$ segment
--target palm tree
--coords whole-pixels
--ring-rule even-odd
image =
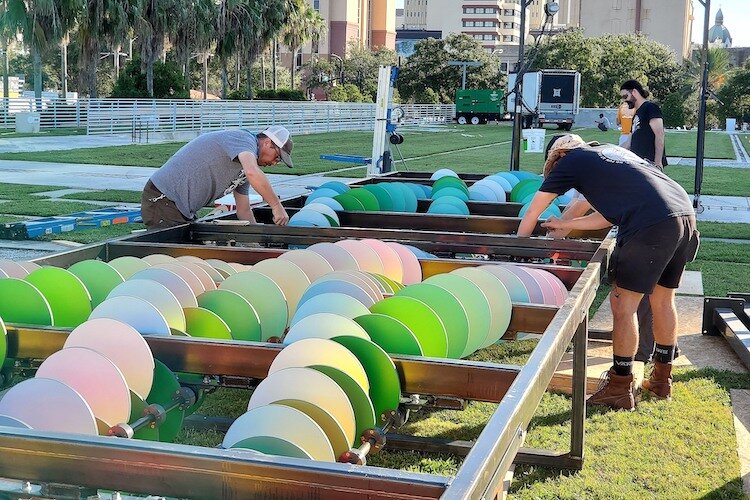
[[[173,29],[179,17],[178,13],[184,7],[179,0],[135,0],[133,4],[134,24],[136,34],[140,40],[141,56],[141,71],[145,74],[148,94],[153,98],[153,87],[154,79],[153,68],[156,61],[163,58],[166,37]]]
[[[212,0],[186,0],[186,5],[178,12],[178,19],[174,27],[174,31],[170,36],[177,59],[182,67],[184,76],[189,79],[190,71],[190,62],[195,53],[207,53],[213,41],[214,35],[214,21],[217,15],[216,10],[216,3]]]
[[[49,47],[58,42],[74,22],[75,15],[83,6],[80,0],[7,0],[6,7],[0,18],[0,30],[6,34],[21,32],[24,42],[31,52],[34,75],[34,89],[38,107],[41,103],[42,83],[42,57]]]
[[[86,7],[79,17],[78,28],[76,35],[80,46],[80,67],[84,82],[84,86],[87,90],[90,97],[97,98],[97,73],[99,62],[102,42],[109,42],[114,46],[115,60],[119,58],[121,44],[127,36],[130,28],[132,14],[129,0],[86,0]]]
[[[260,55],[264,53],[272,43],[275,44],[277,36],[281,33],[287,19],[295,15],[304,8],[303,0],[270,0],[262,3],[258,23],[243,31],[242,50],[245,56],[245,62],[247,86],[246,98],[253,99],[252,67]]]
[[[219,0],[217,7],[216,26],[215,30],[216,36],[216,54],[219,58],[221,67],[222,85],[222,98],[226,98],[228,85],[228,62],[239,50],[243,32],[251,31],[253,26],[257,25],[260,21],[259,16],[258,2],[247,0]]]
[[[297,52],[305,43],[310,42],[317,43],[327,27],[325,21],[318,12],[305,4],[304,8],[290,17],[285,27],[282,38],[283,42],[290,50],[292,55],[291,68],[291,87],[294,88],[295,84],[295,76]]]

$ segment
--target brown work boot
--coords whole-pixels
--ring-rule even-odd
[[[654,364],[654,369],[649,379],[643,381],[642,388],[658,398],[671,400],[672,384],[671,372],[672,370],[672,364],[664,363],[656,361]]]
[[[610,370],[603,375],[598,391],[589,397],[586,402],[587,405],[601,405],[608,406],[615,409],[624,409],[630,411],[634,410],[635,406],[635,402],[632,387],[634,378],[632,373],[626,376],[617,375],[612,367]]]

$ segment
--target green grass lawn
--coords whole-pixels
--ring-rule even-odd
[[[703,237],[737,239],[743,239],[750,240],[750,224],[740,223],[728,223],[714,222],[698,221],[698,229]]]
[[[403,130],[405,140],[399,149],[404,158],[412,159],[405,168],[398,162],[397,169],[430,171],[445,167],[464,172],[492,173],[509,168],[512,129],[505,125],[467,126],[450,125],[433,131]],[[185,143],[176,143],[118,146],[61,151],[0,154],[0,159],[6,159],[93,164],[159,167]],[[370,157],[372,147],[372,132],[333,132],[333,133],[301,135],[295,136],[295,162],[297,166],[293,171],[279,166],[265,170],[270,173],[285,173],[304,174],[331,171],[348,165],[319,159],[321,154],[344,154]],[[669,132],[667,139],[669,154],[673,156],[694,156],[695,132]],[[709,133],[706,143],[706,158],[734,158],[730,141],[726,134]],[[616,131],[601,132],[597,129],[579,129],[575,131],[586,140],[616,143],[620,134]],[[543,154],[521,152],[521,166],[523,170],[541,172]],[[395,161],[400,159],[399,153],[394,147],[393,154]],[[547,138],[559,132],[548,128]],[[448,152],[454,153],[421,158],[425,156]],[[478,149],[470,149],[478,146],[488,146]]]
[[[696,260],[688,265],[688,269],[702,272],[704,291],[704,296],[716,296],[723,297],[732,292],[750,292],[750,245],[707,241],[703,241]]]
[[[2,139],[11,139],[29,137],[61,136],[80,135],[86,135],[87,131],[86,127],[68,127],[66,128],[45,128],[37,133],[19,133],[10,129],[0,132],[0,143]]]

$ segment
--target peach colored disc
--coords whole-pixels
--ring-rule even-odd
[[[262,260],[253,266],[253,271],[266,275],[274,281],[282,290],[287,301],[288,311],[288,318],[291,319],[297,309],[299,301],[305,291],[311,284],[310,280],[301,268],[296,264],[290,261],[273,258]]]
[[[334,244],[344,248],[352,254],[357,262],[360,270],[367,272],[371,272],[380,274],[384,274],[384,266],[382,261],[376,252],[373,248],[360,240],[347,239],[338,241]]]
[[[334,271],[330,263],[320,254],[309,250],[292,250],[284,253],[278,257],[278,259],[287,260],[292,262],[299,266],[307,276],[311,283],[326,274]]]
[[[104,318],[98,318],[86,322],[76,328],[71,332],[66,340],[64,348],[75,347],[85,347],[98,352],[110,359],[121,371],[130,390],[145,401],[152,387],[154,368],[154,359],[150,348],[143,337],[133,327],[117,320]]]
[[[246,271],[251,269],[252,267],[251,265],[247,265],[239,263],[230,262],[226,263],[232,268],[234,269],[236,273]]]
[[[134,274],[131,279],[141,279],[152,280],[160,283],[170,290],[171,293],[175,296],[182,307],[197,307],[197,301],[196,296],[193,290],[185,280],[179,275],[171,270],[152,267]]]
[[[17,262],[7,259],[0,259],[0,271],[5,273],[5,277],[23,279],[28,275],[30,271],[29,271]]]
[[[395,242],[384,242],[396,252],[401,260],[403,267],[403,280],[399,282],[407,285],[422,282],[422,274],[421,265],[415,254],[403,245]]]
[[[326,259],[335,271],[352,270],[360,270],[358,263],[354,256],[344,248],[331,243],[323,242],[325,243],[317,243],[307,248],[307,250],[312,251],[321,255]]]
[[[56,352],[43,361],[39,367],[36,376],[60,381],[80,393],[91,408],[95,417],[109,427],[128,421],[131,408],[130,393],[123,374],[115,364],[105,356],[91,349],[80,347],[69,347]]]
[[[553,293],[550,304],[559,306],[563,304],[568,294],[562,292],[564,291],[560,288],[559,279],[552,274],[545,270],[529,267],[526,268],[539,279],[544,281],[548,286],[548,290]]]
[[[11,388],[0,398],[0,413],[21,421],[38,431],[62,432],[91,435],[98,435],[98,429],[96,419],[89,405],[80,393],[60,381],[38,377],[22,381]]]
[[[204,289],[203,291],[207,291],[216,289],[216,283],[212,277],[206,269],[206,267],[210,268],[210,266],[206,264],[201,264],[188,260],[184,260],[180,258],[176,262],[184,266],[196,275],[200,281]]]
[[[198,257],[192,256],[181,256],[176,258],[178,262],[190,262],[196,264],[202,268],[211,278],[215,286],[224,280],[224,275],[214,268],[211,264],[204,260]]]
[[[531,267],[519,266],[518,270],[523,273],[526,273],[535,281],[538,286],[542,296],[542,301],[541,303],[549,305],[555,305],[555,294],[549,281],[535,269]]]
[[[389,245],[381,240],[371,239],[363,239],[361,242],[371,247],[377,254],[383,263],[384,271],[382,274],[394,281],[401,283],[404,277],[403,264],[401,259],[397,252]]]
[[[171,271],[181,277],[190,287],[196,297],[206,290],[204,285],[200,278],[190,269],[183,263],[175,261],[171,263],[162,263],[154,265],[153,267],[159,269],[165,269]]]

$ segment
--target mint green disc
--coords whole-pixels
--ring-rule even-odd
[[[507,289],[499,277],[485,270],[474,267],[465,267],[454,270],[451,274],[457,274],[470,280],[480,288],[487,298],[491,313],[490,320],[490,328],[489,333],[481,347],[486,347],[495,343],[506,333],[510,323],[512,311],[511,297]]]
[[[438,179],[432,185],[432,189],[431,193],[433,199],[436,193],[440,190],[447,187],[451,187],[459,190],[464,192],[464,193],[468,198],[468,188],[466,184],[463,180],[456,177],[449,176],[445,176]]]
[[[339,202],[343,208],[347,211],[365,211],[365,208],[361,201],[356,197],[348,193],[344,193],[333,197],[334,200]]]
[[[535,176],[535,178],[530,178],[522,180],[514,186],[510,194],[510,201],[515,202],[519,202],[529,195],[537,191],[541,185],[543,181],[541,178]]]
[[[445,358],[448,351],[448,340],[444,324],[436,312],[429,306],[420,300],[411,297],[399,296],[393,296],[377,303],[370,307],[370,312],[382,314],[396,318],[406,325],[416,337],[425,356]]]
[[[382,211],[393,211],[394,204],[393,199],[389,191],[385,189],[382,185],[376,184],[370,184],[362,186],[362,188],[370,192],[375,196]]]
[[[379,203],[375,195],[367,190],[360,188],[351,189],[347,194],[353,196],[359,200],[364,207],[366,211],[379,211],[380,207]]]
[[[207,309],[199,307],[195,308],[184,308],[186,323],[186,333],[192,337],[232,340],[232,337],[229,326],[215,313]]]
[[[300,447],[286,440],[280,438],[268,436],[256,436],[241,440],[230,447],[233,449],[238,448],[251,450],[259,452],[263,454],[313,460],[311,455],[310,455]]]
[[[133,256],[122,256],[124,257],[115,258],[107,263],[121,274],[126,281],[128,279],[133,275],[138,272],[151,267],[151,264],[144,260]]]
[[[91,306],[91,297],[81,280],[68,270],[54,267],[43,267],[32,272],[26,276],[25,280],[35,286],[46,298],[53,313],[53,326],[75,328],[87,320],[92,311]]]
[[[383,422],[382,415],[386,412],[397,409],[400,402],[401,387],[397,370],[394,363],[385,351],[374,343],[366,339],[346,335],[331,338],[335,341],[347,348],[358,358],[366,373],[370,384],[369,395],[375,411],[376,423],[379,427]]]
[[[457,298],[449,291],[439,286],[426,283],[418,283],[399,290],[395,295],[410,297],[420,300],[427,304],[438,314],[444,325],[448,336],[448,350],[447,357],[452,358],[460,358],[467,344],[469,332],[469,324],[466,311]]]
[[[124,279],[120,273],[107,263],[99,260],[86,260],[75,263],[67,269],[81,280],[91,296],[91,308],[94,308],[106,299],[107,295],[118,285],[123,283]]]
[[[261,340],[265,341],[272,337],[282,337],[286,328],[288,317],[288,308],[286,298],[280,287],[270,278],[260,273],[253,271],[243,271],[228,277],[219,285],[219,289],[231,290],[237,292],[249,302],[257,312],[261,327]]]
[[[431,277],[423,282],[443,287],[454,295],[465,309],[469,326],[467,342],[462,357],[466,356],[474,352],[482,346],[489,333],[491,316],[490,307],[486,297],[479,287],[467,278],[454,274],[439,274]]]
[[[154,377],[152,387],[150,392],[146,399],[147,404],[158,404],[164,407],[168,406],[174,399],[180,389],[180,385],[177,378],[174,373],[170,370],[161,362],[155,359]],[[177,407],[166,413],[166,418],[159,428],[159,440],[162,442],[173,442],[181,429],[185,413],[180,407]]]
[[[416,337],[404,323],[393,317],[382,314],[375,314],[372,313],[360,316],[354,319],[368,334],[373,342],[378,345],[389,354],[397,354],[421,356],[424,355],[422,349]]]
[[[226,323],[234,340],[255,341],[261,341],[261,324],[257,313],[250,303],[238,293],[230,290],[218,289],[205,292],[197,297],[199,307],[206,309],[215,313]]]
[[[15,278],[2,278],[0,282],[0,316],[6,323],[13,323],[49,326],[53,325],[53,314],[48,301],[36,287],[27,281]]]
[[[325,374],[335,381],[345,392],[351,404],[355,415],[356,429],[355,442],[350,444],[353,446],[359,446],[359,438],[366,430],[374,428],[376,423],[375,416],[375,410],[369,396],[359,384],[350,376],[341,370],[330,366],[314,365],[310,368],[312,368]]]

